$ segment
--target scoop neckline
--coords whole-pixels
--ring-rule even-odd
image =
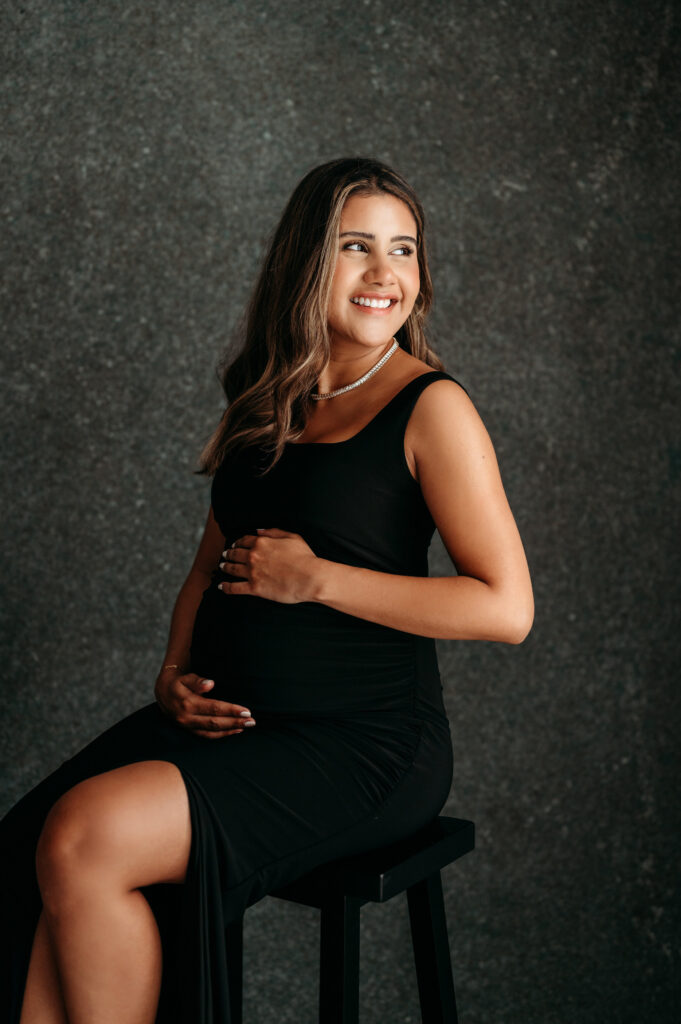
[[[350,437],[339,441],[318,441],[296,442],[287,441],[285,443],[288,448],[295,448],[299,447],[303,448],[316,446],[329,447],[335,447],[347,444],[353,441],[366,431],[404,392],[410,386],[417,380],[429,375],[444,372],[440,370],[433,369],[419,374],[407,381],[399,391],[383,406],[374,415],[362,428]]]

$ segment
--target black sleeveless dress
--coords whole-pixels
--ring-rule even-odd
[[[0,822],[1,966],[4,976],[0,1016],[8,1024],[18,1024],[31,944],[41,905],[34,864],[35,848],[46,814],[57,798],[81,780],[122,765],[149,759],[165,759],[179,767],[188,791],[193,831],[186,883],[143,888],[158,921],[165,959],[157,1024],[230,1024],[223,926],[264,895],[323,862],[397,840],[427,823],[441,810],[450,790],[452,767],[450,734],[444,708],[434,640],[376,624],[316,603],[285,604],[250,595],[223,594],[216,587],[224,575],[217,569],[196,613],[191,650],[192,670],[216,680],[210,695],[246,705],[258,724],[238,735],[213,741],[198,737],[163,714],[153,701],[106,730],[23,797]],[[386,573],[428,576],[427,551],[435,525],[404,457],[404,430],[418,396],[433,380],[455,379],[443,371],[429,371],[411,381],[356,435],[342,443],[289,443],[281,460],[262,478],[253,473],[264,453],[256,447],[227,458],[214,477],[211,494],[214,515],[228,543],[260,527],[275,527],[299,533],[319,557]]]

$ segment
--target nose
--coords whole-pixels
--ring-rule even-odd
[[[364,281],[368,284],[386,285],[395,283],[395,277],[393,268],[387,255],[379,252],[375,252],[367,265],[364,275]]]

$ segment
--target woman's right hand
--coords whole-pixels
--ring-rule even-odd
[[[186,673],[172,669],[164,669],[159,674],[154,685],[154,695],[162,711],[182,726],[205,738],[216,739],[241,733],[244,727],[252,727],[256,724],[248,709],[242,706],[207,697],[215,682],[193,673]]]

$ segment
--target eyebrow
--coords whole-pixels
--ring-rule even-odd
[[[370,240],[375,240],[375,236],[376,235],[360,231],[346,231],[339,235],[340,238],[348,236],[352,236],[364,238]],[[415,245],[417,244],[417,240],[411,236],[403,235],[393,236],[390,240],[391,242],[402,241],[407,241],[411,242]]]

